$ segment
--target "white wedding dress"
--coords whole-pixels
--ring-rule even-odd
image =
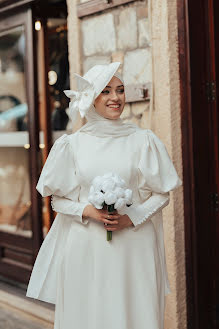
[[[169,283],[166,268],[163,234],[162,209],[169,203],[169,191],[181,185],[181,181],[177,174],[164,145],[151,130],[140,129],[128,136],[99,138],[79,131],[71,135],[64,135],[56,141],[49,155],[40,177],[37,187],[38,191],[44,196],[53,195],[52,200],[53,208],[58,214],[39,252],[28,287],[27,296],[39,299],[56,304],[54,329],[163,329],[163,322],[165,302],[165,295],[170,292]],[[133,205],[125,208],[118,213],[123,214],[127,213],[135,226],[113,232],[111,241],[106,240],[106,230],[103,224],[90,218],[82,219],[83,208],[89,203],[87,199],[91,183],[94,177],[104,174],[108,172],[115,172],[125,180],[128,188],[133,189]]]

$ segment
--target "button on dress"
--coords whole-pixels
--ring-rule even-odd
[[[37,185],[37,189],[43,197],[52,195],[52,207],[58,213],[51,228],[44,241],[38,254],[32,273],[27,292],[27,296],[56,304],[54,329],[163,329],[165,297],[170,291],[169,282],[166,267],[163,227],[162,210],[169,202],[169,192],[182,184],[164,145],[158,137],[149,129],[140,129],[128,136],[112,137],[98,137],[80,131],[70,135],[64,135],[56,141],[50,152]],[[111,241],[106,240],[106,230],[103,224],[91,218],[82,218],[83,211],[88,202],[89,191],[93,178],[109,172],[115,172],[124,179],[128,188],[133,189],[133,204],[117,212],[121,214],[128,214],[134,226],[113,232]]]

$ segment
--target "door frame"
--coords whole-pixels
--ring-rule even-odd
[[[197,242],[198,238],[196,225],[197,221],[195,209],[195,197],[196,193],[195,189],[194,178],[193,143],[192,112],[192,101],[191,78],[191,74],[190,70],[191,66],[190,59],[190,45],[189,22],[189,4],[191,0],[177,0],[178,39],[179,72],[180,76],[180,91],[181,113],[182,148],[183,170],[184,194],[184,219],[185,241],[186,282],[187,296],[187,329],[199,329],[201,320],[199,311],[198,292],[198,280],[199,280],[197,268],[198,257]],[[216,54],[219,54],[219,42],[216,40]],[[219,69],[217,66],[217,78],[219,75]],[[219,96],[218,85],[217,86],[217,97]],[[214,4],[215,7],[219,6],[218,4]]]
[[[183,172],[184,196],[184,220],[185,240],[186,284],[186,288],[187,292],[186,296],[187,316],[187,329],[198,329],[198,320],[197,285],[197,275],[196,256],[197,252],[196,248],[195,207],[194,173],[194,167],[192,154],[193,154],[192,114],[191,98],[190,63],[190,56],[189,45],[190,41],[189,36],[188,5],[188,0],[177,0],[178,39],[179,44],[179,48],[178,52],[179,60],[180,88],[181,116],[182,146]]]

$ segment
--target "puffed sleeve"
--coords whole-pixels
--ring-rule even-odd
[[[143,147],[141,151],[140,160],[138,166],[138,184],[139,192],[142,203],[136,206],[133,205],[126,210],[126,212],[132,221],[134,226],[134,230],[138,229],[140,224],[141,224],[161,210],[169,203],[169,192],[180,186],[182,182],[177,173],[164,144],[150,129],[145,130]]]
[[[44,197],[52,195],[52,207],[56,212],[61,213],[72,216],[72,219],[80,222],[84,224],[88,223],[87,219],[82,218],[83,211],[85,206],[90,203],[81,202],[80,203],[78,199],[80,190],[80,186],[76,175],[75,166],[73,155],[73,150],[67,134],[65,134],[57,139],[52,148],[45,163],[43,168],[38,182],[36,188],[40,194]]]

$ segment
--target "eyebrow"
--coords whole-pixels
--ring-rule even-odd
[[[120,87],[124,87],[124,85],[121,85],[117,86],[117,88]],[[106,87],[111,88],[111,86],[107,86],[104,88],[108,88]]]

